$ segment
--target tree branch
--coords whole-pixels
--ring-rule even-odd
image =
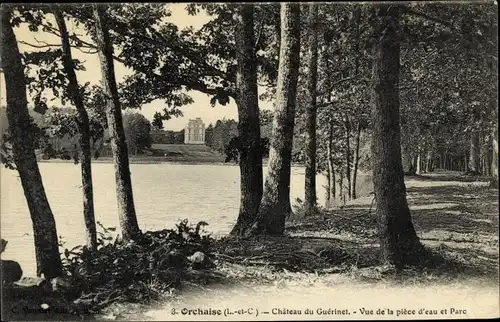
[[[88,50],[83,49],[87,47],[74,47],[77,49],[81,52],[87,54],[94,54],[98,53],[98,50],[97,49],[91,50],[90,49]],[[118,61],[117,58],[118,57],[113,56],[114,59]]]
[[[344,78],[330,84],[329,88],[330,89],[324,92],[318,93],[318,96],[321,96],[331,92],[337,85],[353,80],[358,79],[362,81],[369,82],[369,80],[365,78],[360,78],[359,79],[360,75],[361,74],[356,75]],[[324,103],[327,105],[331,104],[331,102],[326,102],[328,103]]]
[[[256,52],[258,50],[261,48],[259,48],[261,36],[264,28],[264,22],[267,18],[267,12],[265,16],[263,19],[262,19],[260,28],[258,33],[257,36],[254,47]]]
[[[233,78],[227,75],[220,70],[202,61],[201,63],[195,53],[189,52],[190,55],[186,55],[187,58],[191,60],[195,64],[203,64],[209,71],[207,76],[217,76],[227,80],[233,82]],[[191,83],[181,84],[192,89],[211,95],[221,94],[221,89],[210,88],[202,83]],[[82,48],[97,50],[97,46],[93,44],[80,39],[80,38],[74,37],[70,37],[74,44],[76,38],[80,46],[73,45],[73,47],[85,53],[92,54],[95,52],[89,51],[85,52]],[[47,32],[56,36],[60,37],[60,33],[57,29],[44,23],[42,26],[47,27]],[[121,63],[126,66],[126,61],[118,56],[113,55],[114,60]],[[136,71],[147,75],[151,75],[149,71],[134,68],[130,68]],[[236,94],[230,90],[226,90],[227,95],[234,99]],[[163,76],[156,73],[152,75],[161,79]],[[167,39],[161,39],[164,44],[168,45]],[[178,50],[183,48],[174,48]],[[150,41],[154,39],[146,39]]]
[[[19,40],[18,43],[29,46],[35,48],[47,48],[56,47],[60,47],[60,45],[55,44],[37,45],[29,43],[25,41]]]
[[[409,7],[404,7],[404,13],[425,19],[442,25],[452,30],[459,31],[452,24],[439,18],[430,16],[424,13],[418,12],[408,8]]]

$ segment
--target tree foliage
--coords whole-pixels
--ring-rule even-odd
[[[127,140],[129,151],[134,153],[139,154],[143,153],[145,149],[150,148],[152,143],[151,130],[151,124],[142,114],[138,113],[129,113],[131,112],[123,114],[123,119],[124,129]]]

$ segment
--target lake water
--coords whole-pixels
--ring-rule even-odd
[[[180,220],[187,218],[193,225],[202,219],[210,224],[204,229],[215,234],[227,234],[236,221],[239,207],[239,170],[238,166],[216,165],[146,164],[131,164],[131,170],[134,198],[139,225],[142,231],[171,228]],[[80,166],[69,163],[39,163],[45,189],[56,221],[58,234],[68,248],[85,243],[84,223],[82,213],[82,196]],[[35,275],[35,258],[33,242],[32,223],[17,171],[7,170],[0,164],[1,191],[1,237],[9,243],[1,258],[17,260],[21,265],[26,275]],[[119,227],[118,220],[113,165],[109,163],[95,163],[92,168],[93,176],[96,220],[101,222],[105,227]],[[297,197],[304,199],[304,168],[292,168],[291,189],[292,204]],[[318,203],[324,204],[326,178],[319,174],[317,178]],[[363,191],[359,191],[359,195],[363,195]]]

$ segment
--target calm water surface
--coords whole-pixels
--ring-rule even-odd
[[[180,220],[187,218],[193,225],[202,219],[210,224],[205,229],[214,234],[227,234],[236,221],[239,205],[239,168],[235,166],[211,165],[147,164],[131,164],[131,170],[134,197],[139,225],[143,231],[170,228]],[[69,163],[39,163],[47,195],[56,220],[58,233],[68,248],[85,243],[84,224],[82,213],[82,195],[80,167]],[[35,259],[31,221],[17,171],[7,170],[2,166],[0,171],[1,179],[1,236],[10,242],[1,258],[18,260],[27,276],[35,274]],[[93,176],[96,219],[106,227],[118,227],[118,220],[113,165],[104,163],[95,163],[92,168]],[[291,191],[292,202],[296,197],[304,199],[304,168],[292,168]],[[324,205],[324,187],[326,180],[321,174],[317,179],[318,201]]]

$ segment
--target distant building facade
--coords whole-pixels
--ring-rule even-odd
[[[190,120],[185,128],[184,137],[184,143],[187,144],[205,144],[205,125],[201,119],[202,118],[195,118],[197,119],[192,119]]]

